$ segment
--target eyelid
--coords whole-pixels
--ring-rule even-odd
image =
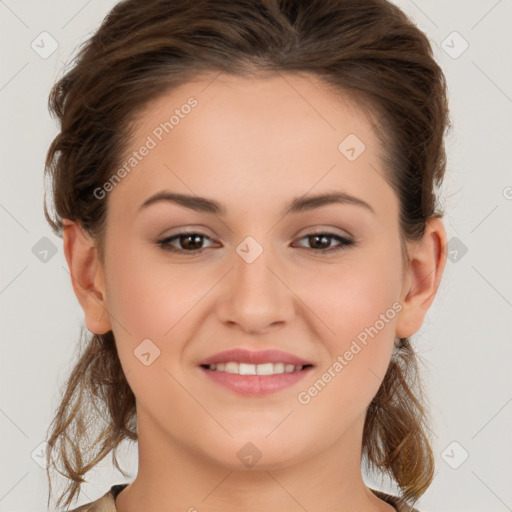
[[[170,247],[170,241],[174,239],[174,240],[178,240],[182,236],[187,236],[195,235],[211,241],[215,243],[213,239],[208,235],[197,230],[184,230],[160,238],[155,242],[163,248]],[[176,252],[192,254],[196,252],[200,252],[206,248],[195,250],[187,251],[180,249],[176,249]]]
[[[321,234],[327,233],[327,234],[339,236],[345,238],[356,239],[348,230],[337,227],[324,225],[324,226],[320,225],[320,227],[308,227],[303,229],[299,231],[299,234],[295,237],[301,238],[308,235]]]

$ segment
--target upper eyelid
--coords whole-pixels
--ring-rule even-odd
[[[338,237],[354,243],[358,241],[350,234],[341,234],[334,232],[324,229],[326,230],[309,231],[294,239],[301,240],[309,236],[321,235],[325,235],[330,238],[336,239]],[[214,239],[208,235],[198,230],[190,230],[188,231],[181,231],[158,239],[157,242],[161,244],[169,241],[173,239],[177,239],[181,236],[192,235],[198,235],[211,241],[214,243],[216,243]],[[188,252],[194,252],[192,251],[185,251]]]
[[[316,227],[302,228],[307,230],[299,238],[309,235],[316,234],[326,234],[334,235],[346,238],[357,239],[349,230],[343,228],[330,226],[331,227],[323,227],[318,228]],[[174,228],[180,230],[165,236],[159,236],[158,240],[165,240],[178,235],[193,234],[197,234],[213,240],[213,237],[205,233],[205,226],[200,225],[196,228],[192,227],[182,227]],[[334,231],[338,229],[342,231],[341,233]],[[298,234],[293,237],[296,238]],[[209,231],[208,227],[206,230]]]
[[[205,233],[198,230],[193,230],[189,230],[181,231],[165,236],[159,237],[159,241],[169,240],[175,237],[186,235],[197,235],[213,240],[213,238]],[[345,238],[355,238],[349,233],[339,233],[332,231],[328,229],[321,229],[317,230],[309,231],[301,235],[299,238],[302,238],[306,236],[325,234],[335,236],[339,236]]]

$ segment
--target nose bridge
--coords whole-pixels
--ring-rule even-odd
[[[228,288],[222,299],[222,307],[218,309],[222,320],[238,324],[245,330],[254,332],[263,330],[274,324],[289,321],[293,313],[293,305],[292,294],[279,277],[278,264],[270,246],[265,247],[252,236],[247,236],[235,249],[234,259]]]

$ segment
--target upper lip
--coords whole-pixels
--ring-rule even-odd
[[[220,363],[232,362],[253,364],[276,363],[292,364],[298,366],[312,365],[311,362],[289,353],[274,349],[270,350],[262,350],[256,351],[239,348],[219,352],[205,359],[198,364],[202,366]]]

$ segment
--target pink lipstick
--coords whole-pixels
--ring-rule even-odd
[[[239,394],[257,396],[276,392],[294,385],[310,373],[314,365],[310,361],[279,350],[270,350],[252,351],[244,349],[233,349],[216,354],[203,360],[199,365],[204,373],[213,381]]]

